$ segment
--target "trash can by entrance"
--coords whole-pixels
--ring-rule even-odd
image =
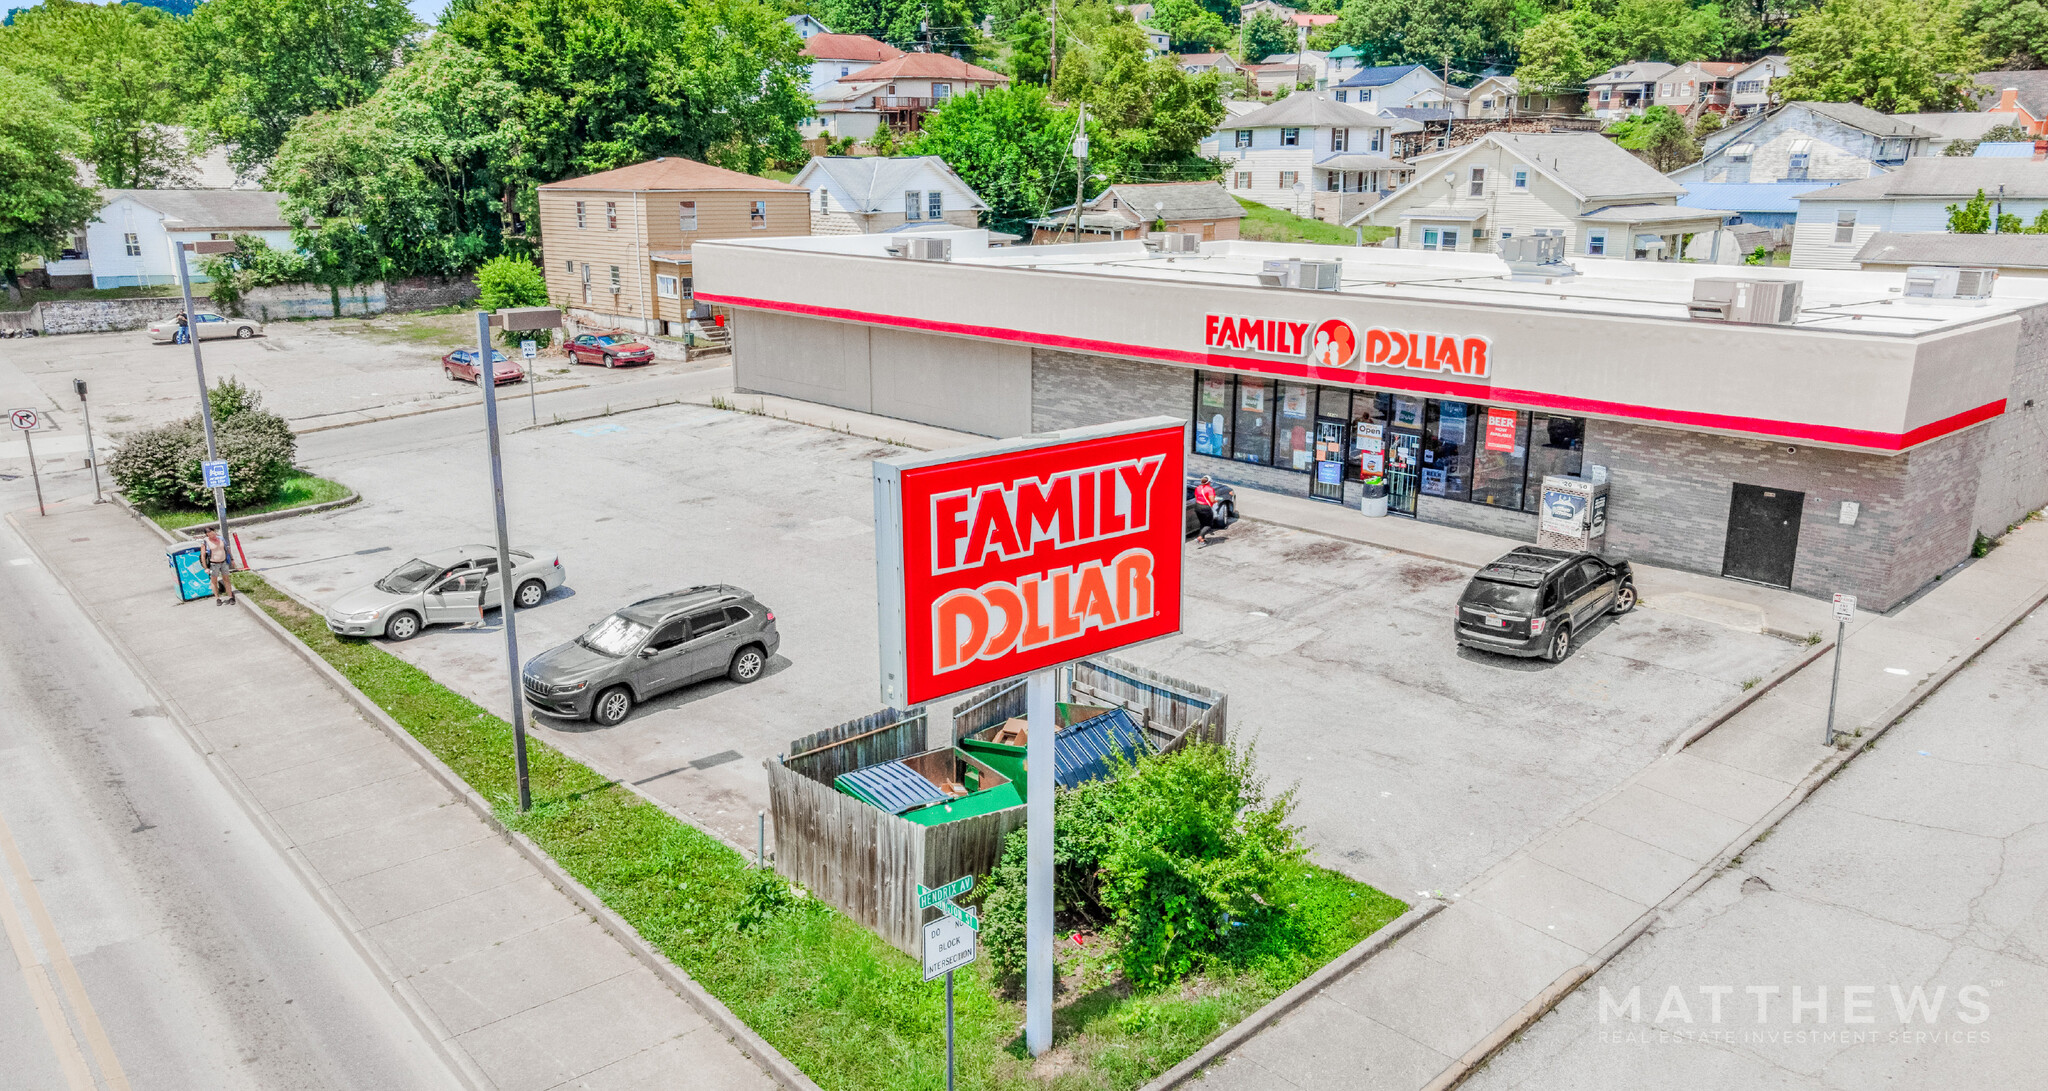
[[[213,595],[212,582],[203,560],[203,546],[197,542],[167,547],[166,551],[168,560],[175,574],[181,601],[189,601]]]

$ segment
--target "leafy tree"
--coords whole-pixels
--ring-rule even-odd
[[[1821,7],[1793,20],[1785,44],[1790,72],[1772,85],[1787,100],[1852,101],[1885,113],[1974,109],[1969,74],[1982,68],[1975,37],[1962,29],[1956,0],[1825,0]]]
[[[210,89],[201,117],[207,133],[231,146],[230,160],[238,170],[252,174],[268,163],[298,119],[317,112],[344,109],[369,99],[385,77],[411,51],[411,39],[422,29],[401,0],[207,0],[188,19],[184,53],[195,64],[194,85]]]
[[[1699,148],[1682,115],[1667,106],[1653,106],[1639,115],[1619,120],[1610,125],[1606,132],[1622,147],[1636,152],[1657,171],[1666,172],[1698,159]]]
[[[1295,52],[1297,40],[1294,28],[1271,11],[1261,10],[1241,26],[1244,59],[1251,63],[1257,63],[1274,54]]]
[[[1534,93],[1550,95],[1561,94],[1582,88],[1586,80],[1602,70],[1590,58],[1577,28],[1567,14],[1550,13],[1522,32],[1519,42],[1521,62],[1515,73],[1523,87]]]
[[[1016,80],[1044,85],[1049,75],[1051,31],[1045,8],[1034,3],[1026,5],[1015,5],[1014,10],[1002,24],[1001,38],[1007,51],[1006,64],[1009,74]]]
[[[1002,226],[1014,226],[1071,200],[1076,169],[1069,151],[1076,124],[1075,110],[1053,104],[1042,87],[1024,84],[956,97],[926,116],[921,132],[903,149],[909,155],[938,155],[989,204],[992,219]],[[1091,140],[1100,135],[1098,126],[1090,125]]]
[[[907,50],[926,44],[932,52],[948,53],[958,50],[971,55],[983,47],[977,27],[981,17],[981,5],[971,0],[819,0],[813,6],[813,14],[837,33],[864,34]]]
[[[1945,208],[1948,218],[1947,228],[1950,233],[1969,234],[1982,234],[1988,232],[1991,226],[1991,203],[1984,190],[1980,188],[1972,199],[1962,205],[1950,205]]]
[[[1155,4],[1150,23],[1170,37],[1170,48],[1177,52],[1206,52],[1220,49],[1229,43],[1233,32],[1220,16],[1194,0],[1160,0]]]
[[[182,18],[190,16],[198,5],[197,0],[120,0],[120,4],[145,6],[161,10],[175,17]]]
[[[54,257],[100,208],[98,195],[78,182],[72,159],[87,146],[87,135],[75,119],[75,112],[39,81],[0,66],[0,134],[0,271],[4,271],[11,292],[17,283],[17,267],[22,256]]]
[[[1110,26],[1060,69],[1054,90],[1061,100],[1087,102],[1098,137],[1091,139],[1091,162],[1112,181],[1203,180],[1219,177],[1220,164],[1199,155],[1199,146],[1224,119],[1218,74],[1189,75],[1171,57],[1151,57],[1142,30],[1126,19]]]
[[[187,181],[188,156],[175,125],[182,121],[187,98],[178,74],[180,28],[174,18],[154,8],[134,4],[100,5],[69,0],[50,0],[21,12],[21,18],[0,34],[0,63],[42,81],[90,122],[82,158],[93,166],[99,184],[109,188],[149,188]]]
[[[1339,27],[1341,40],[1363,51],[1369,64],[1421,64],[1440,69],[1446,58],[1468,64],[1505,50],[1513,35],[1514,0],[1344,0]]]
[[[543,271],[532,262],[523,258],[502,255],[483,263],[476,271],[479,309],[494,312],[504,308],[545,306],[549,303]],[[506,344],[517,346],[522,339],[536,339],[543,345],[550,343],[553,331],[528,331],[506,330],[501,334]]]
[[[1984,51],[1997,68],[2036,68],[2048,63],[2048,5],[2039,0],[1968,0],[1960,21],[1965,30],[1982,38]]]

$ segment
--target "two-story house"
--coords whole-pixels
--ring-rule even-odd
[[[1947,206],[1968,203],[1980,190],[1996,201],[1993,211],[2015,216],[2029,224],[2048,208],[2048,164],[2027,159],[1931,156],[1913,158],[1894,171],[1800,195],[1790,265],[1811,268],[1858,268],[1858,254],[1876,233],[1945,232],[1948,228]]]
[[[938,223],[967,228],[977,227],[988,206],[940,157],[820,157],[813,157],[793,178],[792,183],[811,192],[812,234],[873,234]]]
[[[1033,222],[1033,244],[1116,241],[1141,237],[1154,230],[1199,235],[1204,241],[1238,239],[1245,209],[1216,182],[1114,184],[1083,205],[1077,224],[1072,204],[1056,210]]]
[[[1363,68],[1342,80],[1334,90],[1336,101],[1373,109],[1396,107],[1431,107],[1452,109],[1454,116],[1465,101],[1464,90],[1451,87],[1440,77],[1421,65],[1399,65]]]
[[[1466,117],[1473,119],[1495,119],[1521,117],[1577,117],[1584,111],[1585,93],[1576,91],[1551,94],[1533,91],[1522,86],[1519,79],[1511,74],[1485,77],[1466,92]]]
[[[1845,181],[1865,178],[1898,167],[1913,156],[1939,154],[1946,142],[1936,133],[1896,116],[1882,114],[1855,103],[1792,102],[1711,135],[1705,142],[1700,160],[1671,173],[1675,181],[1740,183]]]
[[[1665,63],[1636,61],[1619,65],[1587,81],[1587,105],[1595,117],[1604,120],[1615,120],[1640,113],[1655,103],[1659,82],[1675,67]]]
[[[1749,66],[1742,62],[1696,61],[1680,64],[1660,77],[1652,105],[1666,106],[1690,117],[1703,112],[1729,113],[1732,102],[1732,86],[1735,75]]]
[[[1209,71],[1218,71],[1228,75],[1242,72],[1242,67],[1226,53],[1214,52],[1212,53],[1190,53],[1178,55],[1177,61],[1179,68],[1196,76]]]
[[[1677,261],[1690,236],[1705,235],[1716,238],[1729,213],[1676,205],[1683,189],[1604,136],[1592,133],[1491,133],[1473,143],[1412,163],[1416,178],[1371,208],[1365,215],[1366,222],[1397,228],[1400,247],[1421,250],[1494,251],[1499,239],[1525,235],[1564,235],[1572,255],[1629,260]]]
[[[542,260],[549,296],[585,325],[625,328],[647,334],[682,334],[692,309],[692,243],[701,239],[811,234],[810,194],[801,187],[680,158],[658,159],[538,187]]]
[[[1789,72],[1788,58],[1784,55],[1770,54],[1748,63],[1730,78],[1729,106],[1728,113],[1731,118],[1744,118],[1763,111],[1775,105],[1776,100],[1771,88],[1774,82]]]
[[[1334,100],[1331,92],[1298,92],[1266,107],[1226,121],[1218,134],[1217,156],[1225,162],[1225,184],[1232,195],[1306,216],[1318,215],[1317,193],[1374,194],[1397,185],[1408,167],[1388,154],[1394,118]],[[1344,201],[1322,202],[1333,207],[1327,218],[1336,223]],[[1363,206],[1364,198],[1356,197],[1349,204]]]
[[[1264,63],[1244,65],[1243,71],[1251,78],[1260,97],[1269,99],[1290,94],[1301,88],[1313,89],[1316,81],[1315,69],[1310,65],[1284,59]],[[1291,53],[1275,57],[1291,57]]]
[[[866,35],[821,33],[806,38],[802,53],[810,65],[809,90],[816,92],[840,80],[884,62],[905,56],[903,51]]]
[[[794,14],[786,17],[784,21],[797,33],[800,39],[807,40],[815,35],[832,33],[828,28],[812,15],[806,14]]]
[[[944,105],[951,97],[1009,83],[1011,78],[945,54],[916,52],[901,55],[835,79],[832,86],[840,89],[854,88],[850,97],[838,98],[841,112],[871,112],[880,123],[900,132],[913,132],[921,125],[923,114]]]

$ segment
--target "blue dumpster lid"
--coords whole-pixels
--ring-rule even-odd
[[[168,546],[165,551],[168,556],[175,556],[184,552],[201,550],[203,543],[197,542],[187,542]]]
[[[930,781],[900,761],[889,761],[840,775],[835,782],[836,786],[893,814],[898,814],[949,798]]]
[[[1055,734],[1055,783],[1061,786],[1071,788],[1088,781],[1109,776],[1115,768],[1114,754],[1129,762],[1152,751],[1151,742],[1126,709],[1119,708],[1075,724]]]

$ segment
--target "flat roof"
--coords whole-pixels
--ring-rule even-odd
[[[960,229],[953,236],[951,264],[1256,289],[1265,261],[1296,258],[1342,261],[1339,294],[1390,301],[1408,301],[1700,323],[1688,316],[1694,281],[1703,277],[1803,281],[1802,304],[1794,328],[1860,335],[1917,337],[2007,315],[2048,302],[2048,278],[2000,278],[1989,301],[1903,301],[1899,272],[1752,267],[1688,262],[1657,262],[1569,255],[1567,260],[1581,275],[1560,280],[1513,280],[1504,262],[1495,254],[1229,240],[1204,242],[1196,254],[1155,254],[1137,240],[1017,247],[988,246],[984,230]],[[890,236],[793,236],[699,241],[698,248],[730,247],[903,260],[889,255]]]

